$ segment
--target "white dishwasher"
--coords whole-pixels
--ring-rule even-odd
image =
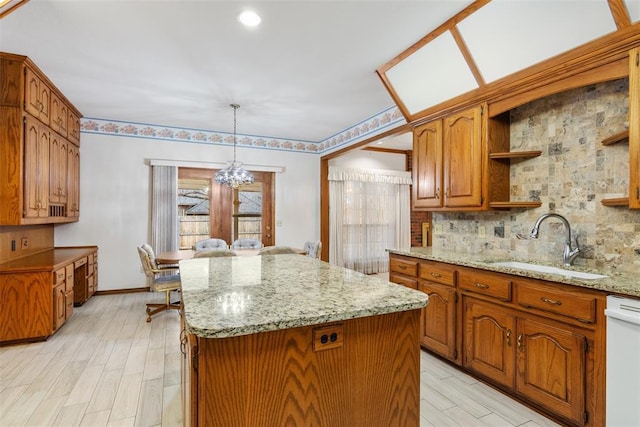
[[[607,427],[640,427],[640,300],[615,296],[608,296],[605,314],[607,318],[606,383],[606,420]]]

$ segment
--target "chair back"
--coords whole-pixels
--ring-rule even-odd
[[[231,257],[237,255],[233,251],[226,249],[207,249],[205,250],[201,250],[194,253],[194,258],[215,257]]]
[[[267,255],[288,254],[296,254],[296,253],[292,248],[284,246],[268,246],[270,247],[265,247],[260,249],[258,253],[258,255]]]
[[[137,249],[141,262],[143,270],[145,274],[148,278],[154,279],[156,274],[156,269],[151,260],[148,250],[143,247],[147,244],[137,247]]]
[[[243,238],[242,239],[238,239],[233,242],[232,245],[232,249],[258,249],[262,248],[262,244],[259,240],[255,239]]]
[[[224,249],[222,250],[228,249],[228,245],[226,241],[222,239],[216,238],[212,238],[208,239],[202,240],[195,243],[194,248],[197,252],[199,250],[214,249]]]
[[[140,248],[141,248],[147,253],[149,260],[150,263],[153,268],[157,268],[157,263],[155,253],[150,244],[145,243],[140,246]]]
[[[303,249],[307,256],[314,258],[320,258],[322,245],[321,241],[308,241],[304,243]]]

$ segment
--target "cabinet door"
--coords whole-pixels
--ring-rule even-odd
[[[585,352],[586,338],[582,335],[573,331],[570,326],[551,326],[548,321],[544,323],[530,319],[518,319],[517,358],[518,363],[516,387],[517,392],[534,402],[541,404],[555,412],[580,424],[584,423],[585,403]]]
[[[80,119],[76,114],[69,110],[68,115],[68,139],[73,143],[79,146],[80,140]]]
[[[66,306],[65,283],[57,284],[53,289],[53,315],[54,331],[61,327],[64,322],[66,318],[65,312]]]
[[[444,187],[445,191],[444,200],[444,207],[473,207],[482,205],[482,196],[481,192],[482,184],[482,121],[481,106],[445,117],[443,124],[443,145]]]
[[[442,179],[442,122],[439,120],[417,127],[414,131],[413,152],[413,174],[412,195],[414,208],[430,208],[442,206],[442,187],[441,183]]]
[[[62,137],[67,137],[68,127],[68,109],[66,104],[57,96],[55,92],[51,92],[51,105],[50,126],[55,132],[59,133]]]
[[[50,142],[49,183],[49,201],[52,203],[66,203],[67,197],[68,152],[67,141],[56,134],[52,132]]]
[[[463,296],[463,322],[464,326],[463,339],[464,354],[463,359],[463,365],[468,368],[492,380],[511,388],[514,388],[515,370],[515,335],[516,317],[506,312],[502,307]]]
[[[51,92],[48,86],[30,69],[26,67],[26,72],[25,76],[26,80],[25,87],[25,109],[26,111],[46,124],[49,125],[50,110],[50,102]]]
[[[429,296],[429,300],[428,305],[422,310],[421,325],[421,344],[425,347],[451,360],[455,360],[457,356],[455,337],[456,329],[456,291],[454,287],[428,282],[419,282],[418,289]]]
[[[68,146],[67,181],[67,217],[79,217],[79,204],[80,172],[79,148],[73,144],[69,143]]]
[[[640,209],[640,47],[636,47],[630,51],[630,56],[629,61],[630,65],[629,76],[629,161],[630,176],[629,195],[629,207],[635,209]]]
[[[49,176],[49,151],[50,141],[48,129],[33,119],[27,117],[25,124],[24,181],[24,218],[44,217],[48,216]]]

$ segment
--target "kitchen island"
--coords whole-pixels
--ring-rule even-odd
[[[185,425],[217,426],[348,425],[392,425],[419,426],[420,312],[428,301],[425,294],[298,254],[266,256],[196,259],[181,262],[183,331],[181,341],[184,356],[182,369],[183,399]]]

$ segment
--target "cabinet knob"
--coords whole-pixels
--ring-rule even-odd
[[[440,198],[440,190],[441,189],[437,188],[435,194],[435,198]]]
[[[487,289],[491,286],[481,283],[477,282],[474,284],[477,288],[482,289]]]
[[[509,329],[507,329],[506,337],[506,341],[508,346],[511,346],[511,337],[512,331]]]
[[[433,277],[437,277],[437,278],[441,277],[441,274],[435,272],[431,272],[430,275]]]

